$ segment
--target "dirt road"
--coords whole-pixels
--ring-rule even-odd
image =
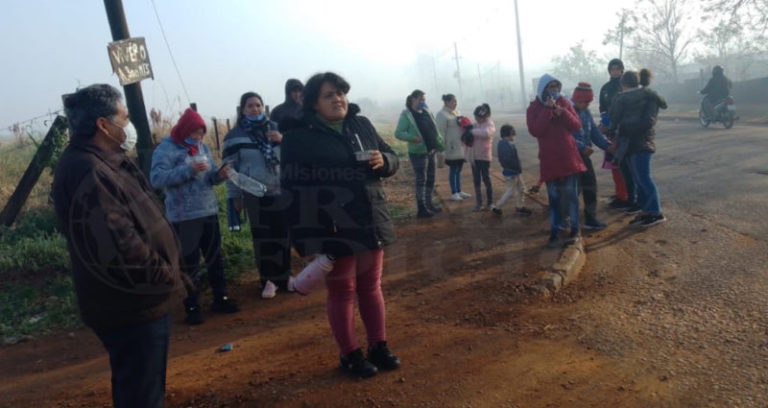
[[[349,379],[336,370],[337,354],[325,315],[323,290],[309,296],[281,295],[271,300],[260,300],[255,282],[245,282],[232,292],[243,304],[243,312],[230,316],[212,316],[200,327],[186,328],[175,315],[168,375],[168,407],[768,407],[768,310],[765,230],[758,220],[765,215],[766,192],[757,188],[763,179],[739,180],[752,186],[744,199],[761,205],[749,211],[736,204],[738,211],[723,212],[724,206],[695,199],[696,187],[734,169],[682,168],[713,162],[714,154],[727,163],[732,153],[701,148],[701,143],[718,144],[719,133],[693,133],[682,123],[661,123],[659,133],[672,135],[661,139],[655,164],[668,223],[640,233],[625,226],[629,217],[600,208],[609,229],[585,237],[588,260],[579,280],[551,298],[532,297],[526,289],[540,269],[552,263],[558,252],[541,249],[546,238],[545,208],[532,203],[535,213],[530,219],[471,212],[474,202],[446,203],[447,211],[432,220],[406,220],[398,224],[399,242],[387,250],[384,282],[390,347],[404,361],[401,369],[361,381]],[[100,407],[109,405],[109,367],[103,348],[88,330],[42,338],[0,349],[0,407]],[[535,146],[516,118],[509,118],[517,127],[527,183],[536,179]],[[387,187],[391,202],[410,206],[410,174],[406,167]],[[611,193],[607,171],[599,174],[601,197]],[[441,170],[438,189],[445,198],[446,176]],[[215,352],[224,343],[235,344],[230,353]],[[748,160],[756,160],[766,149],[761,145]],[[737,130],[727,137],[754,138]],[[731,184],[722,188],[732,194],[739,188]],[[468,168],[465,172],[465,190],[470,190]]]

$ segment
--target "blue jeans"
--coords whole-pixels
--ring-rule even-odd
[[[572,233],[579,231],[579,179],[582,174],[578,173],[559,179],[546,182],[549,202],[549,215],[551,232],[551,236],[556,236],[563,221],[564,214],[570,216],[570,227]]]
[[[449,164],[449,182],[451,190],[451,194],[453,194],[461,192],[461,173],[463,166],[463,161],[459,161]]]
[[[638,204],[645,213],[652,214],[660,214],[661,210],[659,194],[656,186],[651,174],[651,160],[653,153],[647,152],[641,152],[639,153],[634,153],[629,156],[629,161],[633,177],[637,192]]]
[[[170,328],[170,316],[166,316],[153,321],[136,326],[119,329],[107,332],[94,330],[109,354],[112,374],[112,395],[115,408],[160,408],[164,406],[165,394],[166,371]]]

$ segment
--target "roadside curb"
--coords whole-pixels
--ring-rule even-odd
[[[561,253],[557,262],[543,272],[537,283],[529,287],[533,293],[546,297],[561,290],[561,288],[573,282],[579,275],[586,262],[586,256],[582,240],[574,244],[566,246]]]

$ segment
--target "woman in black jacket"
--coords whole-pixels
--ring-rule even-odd
[[[350,85],[338,75],[329,72],[314,75],[306,84],[304,91],[303,119],[285,126],[287,132],[282,144],[282,187],[291,197],[289,219],[292,241],[301,255],[324,254],[335,261],[325,280],[328,291],[327,312],[332,331],[341,351],[341,369],[357,377],[370,377],[382,369],[398,368],[400,361],[386,348],[385,309],[381,285],[384,246],[395,241],[395,233],[380,178],[392,176],[398,168],[398,158],[389,146],[383,141],[367,118],[357,115],[360,109],[355,105],[349,105],[346,96]],[[367,359],[358,346],[354,328],[354,306],[356,294],[361,316],[366,328],[368,347]]]
[[[667,109],[667,103],[659,94],[649,88],[651,74],[649,70],[643,69],[639,73],[632,71],[626,71],[621,78],[622,91],[617,97],[611,111],[611,125],[618,135],[619,143],[615,153],[616,158],[629,164],[631,174],[637,190],[637,203],[641,212],[629,224],[643,227],[649,227],[667,221],[662,212],[658,190],[651,174],[651,159],[656,150],[655,141],[655,126],[659,109]]]

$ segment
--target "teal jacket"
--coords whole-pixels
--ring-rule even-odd
[[[408,154],[427,154],[426,146],[420,133],[414,117],[408,109],[406,109],[401,113],[395,132],[395,137],[400,140],[407,141],[408,143]],[[441,152],[445,150],[444,138],[440,133],[439,129],[431,112],[427,111],[434,124],[437,131],[437,150]],[[414,142],[417,137],[419,138],[419,142]]]

